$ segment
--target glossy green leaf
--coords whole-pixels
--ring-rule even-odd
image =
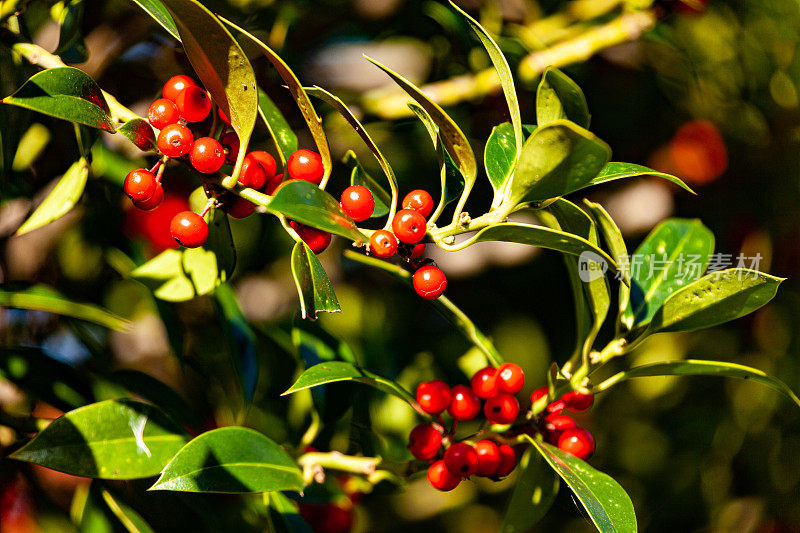
[[[275,533],[313,533],[313,531],[299,513],[297,504],[282,493],[278,492],[271,492],[265,495],[265,500],[268,504],[270,513],[270,521]]]
[[[679,186],[692,194],[697,194],[679,178],[665,173],[655,171],[647,167],[630,163],[614,162],[609,162],[605,166],[586,186],[592,186],[611,181],[633,177],[649,175],[665,179]]]
[[[153,530],[141,516],[140,514],[123,502],[115,497],[108,490],[102,489],[102,495],[103,499],[109,508],[126,530],[130,533],[153,533]]]
[[[95,481],[86,486],[78,485],[71,506],[71,514],[75,523],[79,526],[78,531],[82,533],[114,533],[116,524],[115,517],[103,500],[101,485]]]
[[[657,311],[650,324],[650,331],[686,331],[710,327],[742,317],[767,304],[775,295],[783,279],[759,272],[740,268],[733,268],[710,273],[671,294]]]
[[[268,211],[275,213],[280,213],[295,221],[345,237],[359,244],[365,243],[365,238],[357,228],[356,224],[342,210],[338,200],[312,183],[300,180],[285,182],[277,191],[267,206]]]
[[[132,0],[148,14],[171,35],[176,39],[180,40],[180,36],[178,30],[172,17],[161,1],[157,0]]]
[[[301,471],[288,454],[276,443],[259,432],[247,428],[234,426],[216,429],[202,434],[184,446],[164,468],[162,474],[150,490],[166,490],[190,492],[247,493],[288,490],[301,491],[305,487]]]
[[[587,102],[582,91],[578,85],[561,71],[554,68],[548,68],[544,73],[537,90],[536,107],[537,122],[540,127],[563,118],[569,120],[584,128],[588,128],[590,123],[590,115]]]
[[[266,93],[259,86],[258,91],[258,111],[260,116],[264,122],[276,146],[283,167],[291,154],[298,149],[298,141],[296,135],[289,125],[282,113]]]
[[[258,94],[254,72],[250,63],[241,47],[222,23],[218,17],[196,0],[161,0],[173,18],[186,54],[195,72],[215,103],[230,120],[231,126],[237,134],[241,146],[233,174],[236,177],[246,154],[246,149],[255,124],[258,111]]]
[[[450,5],[460,14],[464,17],[485,48],[499,77],[501,86],[508,106],[513,131],[515,151],[515,159],[519,156],[523,143],[522,126],[519,105],[513,79],[513,74],[505,57],[497,44],[485,29],[474,19],[462,10],[451,0]]]
[[[513,174],[517,155],[515,151],[513,126],[507,122],[494,127],[485,145],[484,158],[485,169],[496,199],[500,198],[507,182]]]
[[[568,121],[558,120],[536,129],[526,141],[512,179],[506,191],[505,201],[514,205],[521,202],[536,202],[565,195],[585,187],[607,163],[612,151],[604,142],[586,130]]]
[[[499,533],[516,533],[528,531],[545,515],[552,505],[558,493],[560,483],[559,478],[539,453],[534,452],[530,447],[521,458],[518,468],[518,475],[515,482],[513,491]]]
[[[86,159],[82,158],[70,166],[50,193],[15,233],[21,235],[46,225],[60,218],[69,212],[82,197],[87,182],[89,171],[89,166]]]
[[[256,356],[256,336],[242,312],[234,289],[226,282],[216,288],[214,295],[219,319],[222,324],[232,361],[242,386],[244,399],[248,402],[252,400],[257,385],[259,370],[258,360]]]
[[[631,259],[629,268],[631,273],[631,302],[625,314],[627,320],[633,317],[633,325],[647,324],[664,302],[671,294],[700,277],[705,271],[714,249],[714,234],[698,220],[673,218],[663,222],[653,229],[634,253]]]
[[[79,69],[71,67],[60,67],[45,70],[33,75],[13,94],[3,99],[2,103],[18,106],[61,119],[112,132],[115,131],[112,119],[108,114],[109,109],[101,90],[97,84],[89,76]]]
[[[187,440],[182,430],[154,406],[127,399],[103,401],[73,410],[54,421],[27,444],[12,454],[11,458],[36,464],[78,476],[106,479],[135,479],[156,475]]]
[[[300,297],[301,313],[303,318],[316,319],[318,312],[341,312],[340,306],[326,272],[314,253],[304,242],[299,242],[294,245],[291,257],[291,264],[292,274]]]
[[[136,118],[128,121],[118,127],[117,131],[122,134],[127,138],[138,148],[143,151],[151,151],[156,149],[156,136],[149,122],[143,119]]]
[[[84,9],[84,4],[83,0],[72,0],[65,4],[59,39],[54,54],[61,56],[64,61],[74,63],[81,63],[87,60],[88,55],[81,31]]]
[[[668,361],[639,366],[618,373],[603,382],[592,390],[599,392],[606,390],[628,379],[643,377],[668,376],[713,376],[728,377],[753,381],[767,386],[784,394],[800,407],[800,399],[785,383],[778,379],[770,376],[761,370],[733,363],[719,361],[691,360]]]
[[[50,287],[43,285],[36,285],[23,289],[15,289],[7,285],[0,285],[0,306],[7,307],[43,311],[88,321],[111,329],[122,330],[128,328],[128,321],[97,306],[89,304],[78,303],[64,297]]]
[[[350,181],[351,185],[361,185],[367,187],[372,194],[375,205],[371,218],[383,217],[389,213],[389,206],[392,202],[390,194],[373,178],[363,169],[355,154],[352,150],[348,150],[343,159],[343,163],[350,169]]]
[[[200,421],[194,409],[190,407],[179,393],[163,382],[145,373],[131,369],[123,369],[114,372],[107,376],[107,380],[117,385],[159,407],[174,420],[193,428],[199,427]]]
[[[585,509],[595,526],[603,533],[635,533],[638,529],[634,509],[630,498],[622,487],[611,477],[593,468],[587,463],[547,443],[541,443],[529,436],[528,439],[549,464],[569,487]]]

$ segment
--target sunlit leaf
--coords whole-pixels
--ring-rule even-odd
[[[553,68],[548,68],[544,73],[537,90],[536,103],[537,124],[541,126],[557,120],[564,119],[570,120],[583,128],[589,128],[590,115],[585,97],[580,87],[560,70]]]
[[[313,251],[303,242],[296,243],[292,252],[291,261],[292,274],[298,290],[303,318],[316,319],[317,312],[340,312],[341,308],[325,271]]]
[[[611,181],[633,177],[648,175],[663,178],[679,186],[692,194],[697,194],[679,178],[665,173],[655,171],[644,166],[629,163],[613,162],[608,162],[603,169],[586,185],[591,186]]]
[[[89,171],[88,161],[83,158],[72,164],[49,194],[17,231],[16,235],[22,235],[46,225],[60,218],[69,212],[81,198],[87,182]]]
[[[298,147],[298,141],[296,135],[278,108],[265,92],[260,88],[258,88],[258,111],[268,130],[277,148],[282,165],[285,169],[285,164],[289,157]]]
[[[517,155],[515,151],[514,140],[514,133],[512,125],[506,122],[494,127],[485,146],[484,161],[487,176],[491,184],[496,198],[502,194],[507,182],[511,177],[513,173]]]
[[[389,206],[391,203],[391,195],[373,178],[363,169],[355,154],[352,150],[348,150],[343,158],[343,162],[350,170],[350,181],[351,185],[361,185],[366,187],[371,192],[375,205],[371,218],[383,217],[389,213]]]
[[[138,148],[143,151],[150,151],[156,149],[156,136],[150,124],[146,120],[137,118],[128,121],[118,127],[117,131],[126,137]]]
[[[81,26],[83,18],[84,8],[84,4],[83,0],[70,0],[64,7],[65,10],[61,24],[61,30],[59,36],[59,41],[54,53],[62,57],[64,61],[72,63],[81,63],[87,60],[88,56],[86,48],[81,32]]]
[[[157,0],[131,0],[143,9],[148,14],[171,35],[176,39],[180,40],[178,30],[172,17],[161,1]]]
[[[543,518],[552,505],[558,493],[560,484],[559,478],[540,455],[529,448],[521,458],[513,491],[499,531],[503,533],[515,533],[529,531],[533,525]]]

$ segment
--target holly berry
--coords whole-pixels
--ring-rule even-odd
[[[412,249],[410,256],[411,259],[415,259],[421,257],[424,253],[426,246],[426,244],[422,243],[414,246]]]
[[[161,184],[157,184],[155,191],[151,197],[141,200],[133,200],[133,204],[138,208],[145,211],[150,211],[154,209],[160,205],[164,197],[163,188]]]
[[[552,402],[547,406],[547,411],[552,414],[560,414],[566,406],[566,405],[562,398]]]
[[[325,231],[298,223],[291,220],[290,225],[315,254],[318,254],[322,252],[327,248],[331,241],[331,234]]]
[[[470,388],[463,385],[456,385],[451,390],[451,402],[447,409],[450,416],[457,420],[464,421],[474,419],[480,410],[480,400]]]
[[[306,503],[299,503],[298,510],[303,519],[315,533],[348,533],[352,530],[353,524],[353,508],[349,505],[345,507],[336,504]]]
[[[498,394],[497,375],[496,369],[490,366],[487,366],[474,374],[471,380],[471,385],[472,389],[479,398],[484,399],[490,398]]]
[[[402,202],[403,209],[408,209],[416,211],[423,217],[427,218],[433,209],[433,200],[431,196],[427,191],[420,189],[407,193]]]
[[[423,239],[427,230],[425,218],[416,211],[409,209],[402,209],[395,214],[392,223],[392,229],[399,241],[409,244],[415,244]]]
[[[477,454],[474,448],[468,444],[464,443],[457,443],[450,446],[445,452],[443,458],[446,468],[453,474],[465,478],[467,478],[477,471],[479,459]]]
[[[394,234],[386,230],[380,229],[372,233],[369,240],[369,252],[379,258],[388,258],[394,255],[398,248],[398,244]]]
[[[132,200],[139,201],[143,201],[149,199],[155,194],[158,184],[154,175],[146,169],[140,168],[132,171],[126,176],[123,187],[125,192]]]
[[[165,84],[162,90],[163,98],[167,99],[175,103],[179,94],[188,87],[193,86],[197,86],[195,80],[188,76],[184,75],[176,75],[169,79]]]
[[[313,151],[306,149],[299,149],[292,153],[287,162],[286,169],[290,179],[304,180],[316,184],[320,183],[324,174],[324,167],[320,155]]]
[[[161,153],[169,157],[179,157],[184,155],[190,151],[194,140],[193,135],[189,128],[182,124],[170,124],[161,129],[157,138],[157,145]]]
[[[192,165],[198,172],[205,173],[212,173],[216,172],[222,167],[225,157],[224,150],[221,144],[216,140],[210,137],[203,137],[194,141],[190,154],[190,161]]]
[[[478,457],[478,466],[475,472],[477,476],[488,477],[495,474],[500,463],[501,459],[500,453],[497,445],[494,441],[488,440],[482,440],[477,442],[474,446],[475,451]]]
[[[245,199],[235,195],[231,195],[232,197],[225,202],[229,202],[226,209],[227,213],[234,218],[240,219],[241,218],[245,218],[254,212],[255,208],[255,204]]]
[[[362,221],[368,219],[373,213],[375,204],[372,194],[369,189],[361,185],[351,185],[344,190],[341,197],[341,208],[355,221]]]
[[[565,431],[561,434],[558,440],[558,448],[579,458],[585,460],[592,456],[595,450],[595,442],[593,436],[588,430],[581,428],[573,428]]]
[[[238,183],[245,187],[256,189],[262,188],[267,182],[267,176],[263,168],[253,156],[249,152],[244,159],[238,179]]]
[[[536,402],[540,399],[549,395],[549,388],[546,386],[537,389],[532,392],[531,397],[531,402],[533,406]]]
[[[416,390],[416,399],[422,410],[431,414],[437,415],[443,412],[450,404],[452,397],[450,387],[444,382],[440,380],[431,380],[433,381],[420,383]]]
[[[258,162],[262,167],[266,175],[267,182],[275,177],[277,170],[277,164],[272,155],[265,151],[260,150],[256,150],[249,153],[248,156]]]
[[[427,265],[418,269],[414,274],[412,280],[414,288],[418,295],[426,299],[436,299],[445,291],[447,284],[446,276],[440,269],[432,265]]]
[[[427,476],[430,483],[433,487],[441,491],[449,491],[455,489],[461,481],[460,477],[452,474],[445,464],[443,460],[438,460],[431,465],[428,470]]]
[[[179,93],[175,101],[181,117],[188,122],[201,122],[209,115],[211,108],[211,102],[205,90],[197,86],[189,86]]]
[[[161,129],[168,125],[177,123],[180,118],[180,113],[174,102],[165,98],[154,100],[148,109],[148,119],[151,125],[157,129]]]
[[[268,195],[274,195],[277,190],[283,181],[283,174],[279,174],[274,177],[267,182],[263,189],[264,193]]]
[[[208,236],[209,230],[208,226],[203,217],[191,211],[183,211],[174,216],[170,224],[170,232],[172,236],[179,244],[188,248],[195,248],[203,245],[206,241]]]
[[[221,137],[219,141],[226,153],[225,157],[225,161],[230,164],[234,164],[238,156],[240,146],[240,142],[236,133],[232,132],[228,132]]]
[[[513,363],[504,363],[498,367],[497,371],[498,381],[498,388],[500,392],[502,392],[514,395],[520,392],[524,384],[524,374],[521,368],[517,365]]]
[[[408,447],[414,457],[421,460],[428,460],[437,456],[441,448],[442,442],[442,435],[432,424],[420,424],[413,429],[410,433]]]
[[[495,472],[493,477],[500,478],[507,476],[513,471],[517,463],[516,451],[508,445],[502,444],[498,446],[498,450],[500,457],[500,461],[496,471]]]
[[[545,436],[547,441],[552,444],[557,445],[560,436],[565,430],[576,428],[578,424],[569,416],[557,414],[559,415],[549,415],[544,419],[545,425]]]
[[[590,393],[586,394],[576,391],[571,391],[561,396],[566,408],[575,411],[584,411],[588,409],[593,405],[594,395]]]
[[[495,424],[510,424],[516,420],[520,409],[518,401],[512,394],[500,393],[488,399],[484,407],[484,412],[488,420]]]

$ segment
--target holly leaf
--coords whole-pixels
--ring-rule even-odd
[[[168,32],[171,36],[180,41],[180,36],[178,30],[172,17],[161,1],[157,0],[131,0],[140,7]]]
[[[389,206],[392,202],[391,195],[373,178],[365,171],[358,160],[356,155],[352,150],[348,150],[343,159],[343,163],[350,169],[350,181],[351,185],[361,185],[369,189],[372,195],[375,205],[371,218],[376,218],[384,216],[389,213]]]
[[[87,182],[89,171],[87,159],[81,158],[76,162],[72,164],[49,194],[17,231],[15,235],[22,235],[46,225],[60,218],[69,212],[82,197]]]
[[[602,169],[586,186],[592,186],[616,180],[647,175],[663,178],[674,183],[692,194],[696,194],[693,190],[680,179],[672,175],[666,173],[658,172],[647,167],[630,163],[612,162],[608,162]]]
[[[493,189],[495,199],[500,198],[506,185],[513,173],[517,157],[514,144],[514,133],[513,126],[507,122],[494,127],[486,143],[484,153],[484,163],[487,175]]]
[[[558,493],[560,485],[559,478],[540,455],[529,448],[521,458],[513,491],[500,529],[500,533],[515,533],[529,531],[533,525],[543,518],[552,505]]]
[[[316,319],[318,312],[342,312],[331,284],[323,267],[312,250],[303,242],[299,242],[294,245],[291,257],[291,270],[300,297],[301,313],[303,318]]]
[[[537,90],[536,105],[537,125],[542,126],[561,119],[570,120],[579,126],[588,129],[590,121],[590,115],[587,102],[582,91],[578,85],[561,71],[555,68],[549,67],[544,73]]]
[[[143,119],[137,118],[125,122],[116,130],[127,138],[138,148],[143,151],[154,151],[157,147],[155,134],[149,122]]]
[[[265,92],[259,86],[258,91],[258,112],[265,124],[276,146],[283,168],[290,155],[298,149],[298,142],[297,137],[278,108]]]

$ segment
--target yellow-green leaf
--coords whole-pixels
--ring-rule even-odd
[[[17,236],[24,234],[48,224],[60,218],[70,211],[82,196],[87,180],[89,171],[88,162],[82,158],[71,166],[44,200],[16,232]]]

